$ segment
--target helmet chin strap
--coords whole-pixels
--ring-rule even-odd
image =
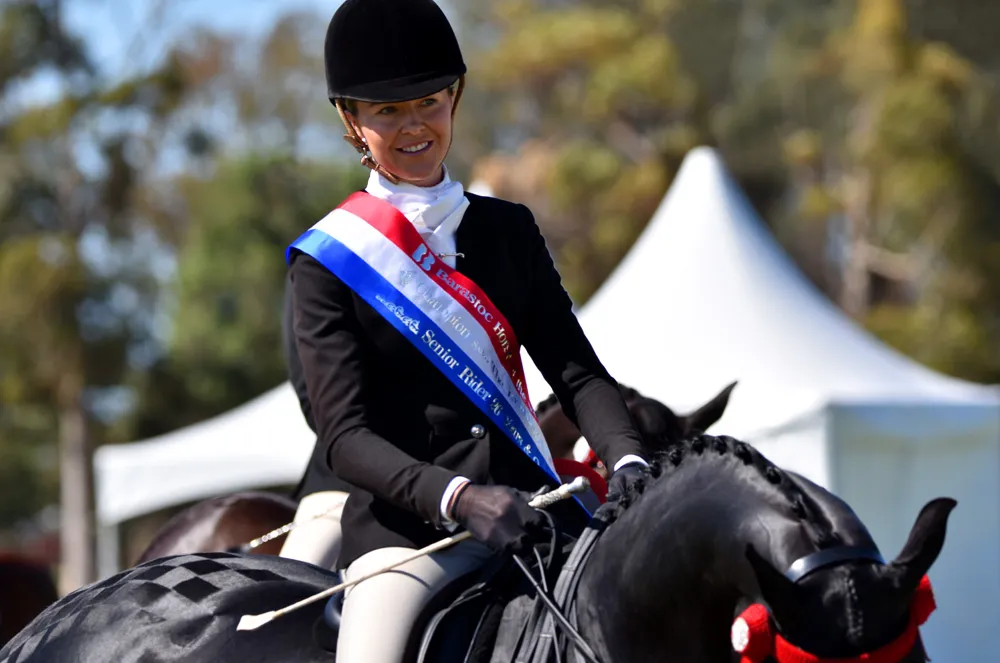
[[[347,131],[343,137],[358,153],[362,155],[361,164],[378,173],[394,184],[399,184],[402,180],[397,176],[393,174],[375,160],[365,140],[359,135],[347,116],[348,112],[344,106],[343,101],[338,99],[334,104]],[[453,102],[452,118],[454,118],[464,89],[465,79],[464,75],[459,78]],[[447,149],[450,153],[451,141]],[[451,142],[454,137],[452,131]]]

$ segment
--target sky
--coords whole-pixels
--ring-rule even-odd
[[[68,32],[84,40],[88,56],[108,85],[153,68],[169,51],[171,44],[181,40],[196,27],[207,27],[215,31],[253,38],[266,36],[281,16],[294,12],[311,12],[327,22],[341,4],[341,0],[63,0],[63,19]],[[16,85],[4,99],[2,113],[15,113],[26,107],[51,103],[60,97],[60,81],[53,71],[46,71]],[[85,171],[93,165],[89,161],[100,160],[96,151],[80,144],[78,152]],[[329,145],[317,142],[317,148],[323,156],[329,152]],[[215,121],[224,122],[225,117],[214,115]]]
[[[150,65],[165,54],[170,43],[195,26],[207,26],[219,31],[255,36],[265,34],[281,15],[295,11],[312,11],[327,21],[341,4],[341,0],[69,0],[64,3],[65,22],[71,32],[85,39],[89,53],[102,72],[112,79],[123,77]],[[24,85],[18,92],[17,105],[32,105],[51,101],[58,96],[57,82],[52,76],[40,76]],[[449,2],[438,0],[445,12],[450,14]],[[164,22],[159,20],[158,9],[163,9]],[[136,43],[136,34],[142,34],[142,40]]]
[[[280,15],[294,11],[312,11],[328,19],[340,4],[340,0],[71,0],[64,3],[65,22],[68,29],[85,40],[89,54],[102,73],[111,79],[123,77],[149,66],[165,54],[170,43],[195,26],[207,26],[220,31],[255,36],[265,34]],[[21,105],[35,105],[53,100],[59,94],[55,77],[40,75],[20,88],[17,101]],[[164,9],[161,21],[156,10],[161,5]],[[134,39],[137,34],[142,34],[141,42]]]

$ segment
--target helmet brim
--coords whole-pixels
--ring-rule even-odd
[[[454,74],[450,74],[419,80],[394,80],[369,83],[346,89],[339,93],[330,93],[331,101],[342,98],[373,103],[387,103],[400,102],[423,98],[434,94],[454,84],[461,76]]]

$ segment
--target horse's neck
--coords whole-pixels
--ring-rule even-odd
[[[671,490],[659,485],[650,490],[606,530],[595,549],[582,580],[578,605],[580,624],[605,662],[664,655],[663,647],[667,647],[674,660],[715,660],[728,655],[728,642],[707,644],[702,628],[713,630],[718,623],[727,624],[745,603],[756,600],[756,581],[745,555],[749,544],[764,555],[788,556],[771,548],[796,535],[795,526],[776,500],[768,500],[754,484],[727,484],[720,480],[715,486],[695,477],[680,477]],[[620,634],[635,634],[634,642],[621,643]]]

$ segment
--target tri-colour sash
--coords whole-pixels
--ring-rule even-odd
[[[531,459],[557,483],[561,483],[528,397],[520,356],[520,347],[512,327],[479,286],[434,255],[411,223],[392,205],[365,192],[357,192],[296,240],[288,249],[297,249],[315,258],[377,311],[408,340]]]

